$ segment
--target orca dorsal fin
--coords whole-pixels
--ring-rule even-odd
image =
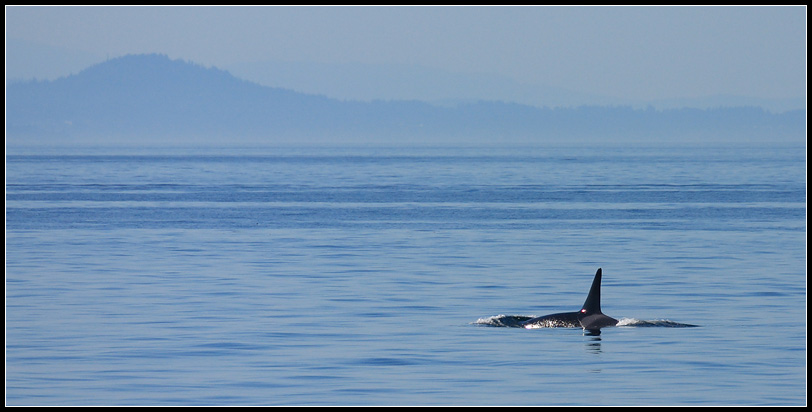
[[[602,269],[598,268],[593,281],[588,295],[581,310],[581,313],[588,314],[602,314],[600,304],[600,294],[602,273]]]

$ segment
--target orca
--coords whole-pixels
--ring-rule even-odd
[[[585,330],[594,332],[595,331],[599,332],[600,328],[617,325],[618,320],[605,315],[601,312],[600,303],[600,293],[602,273],[601,268],[598,268],[594,278],[588,295],[580,311],[552,314],[534,318],[520,322],[520,326],[528,329],[537,328],[566,327],[581,327]]]

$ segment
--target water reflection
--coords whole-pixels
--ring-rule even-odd
[[[584,330],[584,336],[586,337],[585,342],[585,347],[589,353],[598,354],[602,353],[601,344],[600,330],[590,331]]]
[[[584,336],[600,336],[601,332],[600,329],[584,329]]]

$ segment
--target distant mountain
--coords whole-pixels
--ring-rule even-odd
[[[640,110],[624,107],[541,108],[513,103],[479,101],[448,107],[441,107],[418,101],[344,101],[265,86],[239,79],[225,71],[155,54],[123,56],[92,66],[76,74],[51,81],[32,81],[9,84],[6,90],[6,144],[13,145],[102,144],[107,145],[310,145],[374,144],[379,145],[455,145],[591,144],[634,143],[654,144],[707,143],[805,143],[805,110],[776,114],[754,107],[706,109]]]

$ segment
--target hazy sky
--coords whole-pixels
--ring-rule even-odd
[[[6,38],[42,46],[50,46],[88,55],[113,57],[130,53],[160,53],[206,65],[225,67],[232,64],[271,59],[299,62],[417,65],[461,74],[482,73],[502,75],[525,84],[561,87],[580,92],[637,99],[692,97],[725,94],[766,98],[794,98],[806,96],[806,7],[787,7],[12,7],[6,6]]]

